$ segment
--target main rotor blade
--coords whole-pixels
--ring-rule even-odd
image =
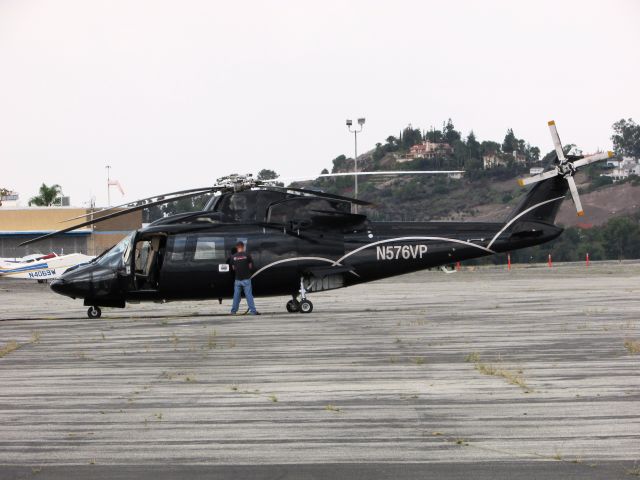
[[[521,187],[527,185],[551,178],[559,174],[557,169],[553,169],[546,172],[529,177],[518,179],[518,183]]]
[[[130,213],[150,207],[167,203],[174,201],[197,196],[204,192],[199,192],[182,195],[170,198],[171,199],[164,199],[133,207],[105,215],[101,217],[53,232],[28,240],[19,244],[18,246],[25,246],[42,240],[48,238],[75,230],[80,228],[98,223]],[[209,190],[211,191],[215,191],[215,187]]]
[[[443,170],[415,171],[402,170],[400,171],[377,171],[373,172],[369,171],[365,172],[353,172],[339,173],[319,174],[316,178],[333,177],[347,176],[380,175],[387,175],[418,174],[449,174],[464,173],[464,170],[451,170],[447,171]]]
[[[288,187],[272,186],[270,185],[263,188],[276,189],[283,191],[294,191],[308,194],[319,197],[343,201],[347,201],[358,205],[367,206],[374,205],[370,202],[366,201],[344,196],[322,192],[309,189],[293,187]]]
[[[570,175],[566,177],[574,203],[576,207],[578,217],[579,216],[583,216],[584,212],[582,206],[579,196],[576,184],[573,176]]]
[[[586,156],[583,158],[572,162],[574,167],[578,168],[598,161],[605,160],[614,156],[614,152],[608,151],[606,152],[600,152],[592,155]]]
[[[553,142],[556,153],[557,153],[558,159],[561,163],[565,163],[566,161],[559,136],[557,130],[555,123],[552,119],[548,124]]]
[[[211,190],[211,187],[203,187],[199,188],[196,188],[184,190],[157,195],[121,204],[116,206],[112,206],[105,208],[89,213],[81,215],[61,221],[60,223],[64,223],[82,218],[84,218],[101,213],[107,211],[129,206],[133,206],[140,202],[146,202],[160,197],[164,197],[183,194],[200,191],[207,192]]]

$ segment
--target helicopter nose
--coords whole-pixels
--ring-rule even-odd
[[[65,296],[68,291],[68,286],[66,286],[66,281],[62,279],[55,279],[50,283],[50,287],[54,292]]]
[[[78,296],[82,296],[82,292],[79,288],[78,282],[72,280],[60,278],[51,282],[50,287],[55,293],[73,298],[77,298]]]

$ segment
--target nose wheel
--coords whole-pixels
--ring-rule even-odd
[[[95,306],[91,306],[87,311],[88,318],[93,319],[100,318],[101,316],[101,311],[100,307]]]

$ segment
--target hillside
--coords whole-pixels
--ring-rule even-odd
[[[555,157],[554,150],[541,157],[540,149],[517,137],[511,129],[507,131],[502,142],[487,140],[480,142],[471,131],[465,139],[449,119],[442,130],[423,131],[409,126],[402,131],[398,137],[389,136],[384,143],[358,157],[359,171],[404,170],[465,170],[463,177],[457,180],[444,175],[368,176],[359,178],[359,198],[372,201],[375,207],[363,209],[372,219],[416,221],[431,220],[502,220],[517,203],[526,190],[518,186],[517,178],[529,175],[530,168],[549,168]],[[610,217],[633,214],[640,203],[640,188],[637,178],[615,184],[600,175],[606,171],[602,163],[582,171],[575,176],[587,214],[581,218],[577,217],[572,203],[568,200],[563,203],[558,220],[563,225],[589,227],[603,225]],[[612,138],[617,149],[623,154],[634,154],[639,149],[640,127],[630,120],[614,123]],[[302,183],[307,186],[349,196],[354,194],[354,179],[342,177]],[[353,172],[354,160],[341,154],[333,160],[332,173]],[[617,135],[621,129],[632,129],[633,135]],[[576,145],[566,145],[565,151],[576,150]]]
[[[478,142],[472,132],[463,140],[450,121],[443,131],[422,132],[409,126],[397,137],[389,136],[385,144],[378,143],[376,148],[358,157],[359,171],[402,170],[466,170],[462,178],[457,179],[444,175],[420,175],[359,177],[359,198],[370,201],[375,205],[360,209],[373,220],[425,221],[434,220],[502,221],[515,206],[527,189],[518,186],[517,178],[529,175],[530,168],[549,168],[555,158],[554,150],[541,157],[539,149],[518,138],[509,129],[502,143],[491,141]],[[615,183],[608,177],[600,176],[608,171],[606,165],[597,164],[582,171],[575,176],[585,212],[584,217],[578,217],[571,198],[563,202],[556,222],[568,228],[567,232],[554,242],[518,253],[517,259],[543,260],[553,251],[558,260],[577,260],[590,251],[593,259],[640,257],[640,226],[638,210],[640,203],[640,178],[632,174],[625,180]],[[614,133],[620,125],[633,129],[633,135],[612,135],[614,146],[621,155],[640,157],[640,127],[631,120],[614,123]],[[354,181],[352,177],[318,179],[301,185],[347,196],[354,195]],[[353,160],[342,155],[333,160],[332,173],[353,172]],[[566,145],[565,152],[575,149],[576,145]]]

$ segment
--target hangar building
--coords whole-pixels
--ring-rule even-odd
[[[17,247],[20,242],[73,225],[74,222],[60,223],[64,220],[89,213],[97,209],[70,207],[35,207],[23,208],[2,206],[0,210],[0,257],[7,258],[21,257],[29,254],[54,252],[58,254],[81,253],[91,255],[96,255],[115,244],[128,233],[142,226],[142,211],[134,212],[87,227],[82,228],[23,247]],[[77,219],[74,224],[82,223],[86,219]],[[101,215],[97,213],[96,218]]]

